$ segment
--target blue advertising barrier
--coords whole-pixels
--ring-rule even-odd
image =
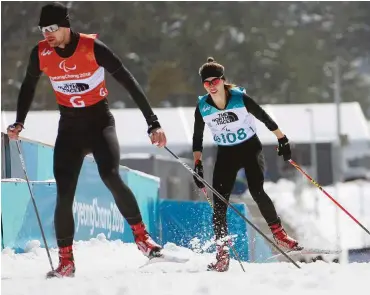
[[[119,239],[125,242],[133,242],[133,236],[128,224],[119,211],[112,195],[101,179],[95,161],[90,157],[86,157],[81,170],[73,205],[73,212],[75,223],[75,240],[88,240],[96,236],[100,233],[104,233],[107,238],[111,240]],[[3,246],[13,248],[18,252],[23,252],[28,241],[33,240],[39,240],[44,247],[41,234],[27,184],[23,181],[9,181],[3,180],[1,186],[1,194],[3,233]],[[55,247],[56,243],[54,227],[54,212],[56,201],[56,182],[40,181],[52,178],[52,147],[38,145],[34,143],[22,141],[21,146],[25,161],[29,178],[37,181],[31,181],[31,185],[49,246]],[[137,200],[144,221],[150,234],[157,238],[159,233],[157,224],[158,216],[159,180],[152,176],[120,166],[119,173],[123,180],[132,190]],[[12,169],[22,169],[16,166],[17,162],[12,162]],[[16,147],[12,145],[11,149],[14,157]]]
[[[211,240],[213,236],[212,217],[212,210],[207,202],[159,200],[159,179],[150,175],[121,166],[119,172],[123,180],[133,192],[137,200],[144,221],[150,234],[163,245],[169,242],[189,248],[196,249]],[[110,240],[118,239],[127,242],[134,242],[131,230],[116,206],[112,195],[100,178],[96,164],[92,157],[86,157],[81,170],[73,205],[73,214],[75,222],[75,240],[88,240],[102,233]],[[27,183],[23,180],[9,180],[3,179],[1,184],[2,228],[2,247],[9,247],[14,249],[17,253],[24,252],[28,241],[39,240],[43,248],[43,241],[30,195]],[[29,141],[21,140],[21,146],[27,170],[47,241],[49,247],[56,247],[56,242],[54,226],[54,213],[56,201],[56,187],[52,168],[53,154],[53,147]],[[253,261],[257,258],[269,257],[272,251],[260,237],[256,237],[244,221],[233,210],[229,209],[227,215],[230,235],[237,235],[234,239],[236,249],[242,261]],[[11,177],[24,178],[15,142],[10,142]],[[248,217],[249,213],[245,204],[233,204],[241,213]],[[214,246],[205,251],[210,252],[214,250]]]
[[[73,207],[73,214],[75,222],[75,240],[88,240],[95,237],[100,233],[104,233],[108,240],[114,240],[118,239],[127,242],[133,242],[133,236],[128,224],[119,211],[114,201],[113,197],[103,183],[96,180],[94,185],[93,180],[89,185],[79,184],[77,190]],[[14,248],[16,252],[23,252],[28,241],[33,240],[40,240],[42,248],[44,245],[34,208],[30,196],[29,190],[26,182],[2,182],[1,188],[2,198],[1,202],[2,206],[3,238],[4,247]],[[55,247],[56,243],[54,227],[54,212],[56,201],[56,190],[55,183],[41,182],[33,182],[31,185],[47,241],[50,247]],[[158,187],[157,189],[143,194],[136,194],[143,218],[151,235],[158,237],[156,221],[158,217],[155,215],[157,211],[151,209],[156,207]],[[146,188],[143,186],[140,190],[144,193]],[[150,185],[154,187],[155,183]]]
[[[26,166],[28,176],[31,181],[43,181],[47,180],[54,179],[53,170],[53,153],[54,149],[52,146],[44,145],[39,143],[26,140],[20,140],[21,151],[22,151]],[[19,157],[19,153],[15,141],[11,140],[9,143],[10,149],[11,177],[24,178]]]
[[[171,242],[184,247],[196,249],[203,246],[212,239],[214,233],[212,223],[212,210],[209,204],[206,202],[160,200],[160,210],[162,233],[161,237],[163,244]],[[229,209],[227,214],[227,218],[229,227],[229,236],[237,235],[233,240],[235,244],[235,248],[242,261],[249,261],[249,253],[248,238],[246,222],[239,217],[233,210]],[[247,216],[247,209],[245,205],[241,204],[234,204],[232,205],[244,215]],[[210,247],[206,252],[213,252],[216,247]],[[231,256],[235,259],[234,255],[231,250]]]

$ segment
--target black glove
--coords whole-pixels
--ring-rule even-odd
[[[148,128],[147,133],[150,134],[155,130],[161,128],[161,126],[158,121],[158,119],[156,115],[153,115],[148,118],[146,118],[147,124],[148,124]]]
[[[287,161],[291,159],[291,150],[289,142],[287,137],[284,135],[285,136],[279,139],[278,140],[278,156],[284,155],[283,156],[284,161]]]
[[[203,172],[203,167],[202,162],[203,161],[199,160],[195,162],[195,165],[194,170],[199,176],[203,178],[204,177]],[[204,183],[199,180],[198,179],[195,175],[193,176],[196,186],[201,189],[205,187]]]

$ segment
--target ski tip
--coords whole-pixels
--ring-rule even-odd
[[[138,268],[142,268],[149,265],[157,263],[180,263],[185,263],[189,261],[191,259],[186,257],[181,257],[169,254],[160,253],[156,253],[156,255],[154,256],[149,257],[149,258],[144,265],[143,265]]]

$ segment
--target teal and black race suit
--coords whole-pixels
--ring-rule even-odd
[[[264,177],[264,160],[262,152],[262,145],[256,133],[255,118],[263,122],[268,129],[272,131],[276,130],[278,126],[271,118],[252,98],[248,96],[243,88],[239,87],[233,87],[229,92],[225,109],[221,110],[217,108],[210,96],[206,95],[199,97],[199,102],[196,108],[193,139],[193,151],[203,151],[203,138],[204,126],[207,124],[213,135],[214,142],[218,145],[216,160],[213,173],[213,188],[221,194],[225,199],[229,200],[230,194],[234,185],[237,173],[240,169],[244,169],[248,184],[248,188],[253,198],[257,204],[262,215],[268,224],[272,224],[278,221],[278,217],[274,205],[269,197],[263,189]],[[219,239],[227,235],[227,223],[226,218],[227,206],[214,194],[214,204],[213,221],[216,238]]]

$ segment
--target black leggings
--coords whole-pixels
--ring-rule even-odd
[[[78,179],[85,155],[92,153],[96,162],[101,179],[112,194],[116,204],[120,212],[130,225],[143,221],[136,199],[132,192],[122,180],[119,174],[119,166],[120,154],[119,143],[117,138],[113,116],[109,113],[92,116],[86,118],[61,118],[59,125],[59,129],[54,151],[54,173],[57,189],[57,199],[54,219],[57,242],[59,247],[64,247],[72,245],[73,241],[75,225],[73,215],[73,203]]]
[[[257,136],[253,136],[252,138],[238,145],[226,147],[222,146],[218,147],[217,157],[213,174],[213,187],[225,198],[229,200],[235,181],[237,173],[241,168],[245,169],[249,190],[254,200],[257,204],[261,213],[268,224],[278,221],[278,217],[274,205],[269,197],[263,189],[264,179],[264,158],[262,152],[262,144]],[[213,221],[216,240],[226,236],[228,232],[226,219],[227,205],[220,200],[216,195],[213,195],[214,205]]]

